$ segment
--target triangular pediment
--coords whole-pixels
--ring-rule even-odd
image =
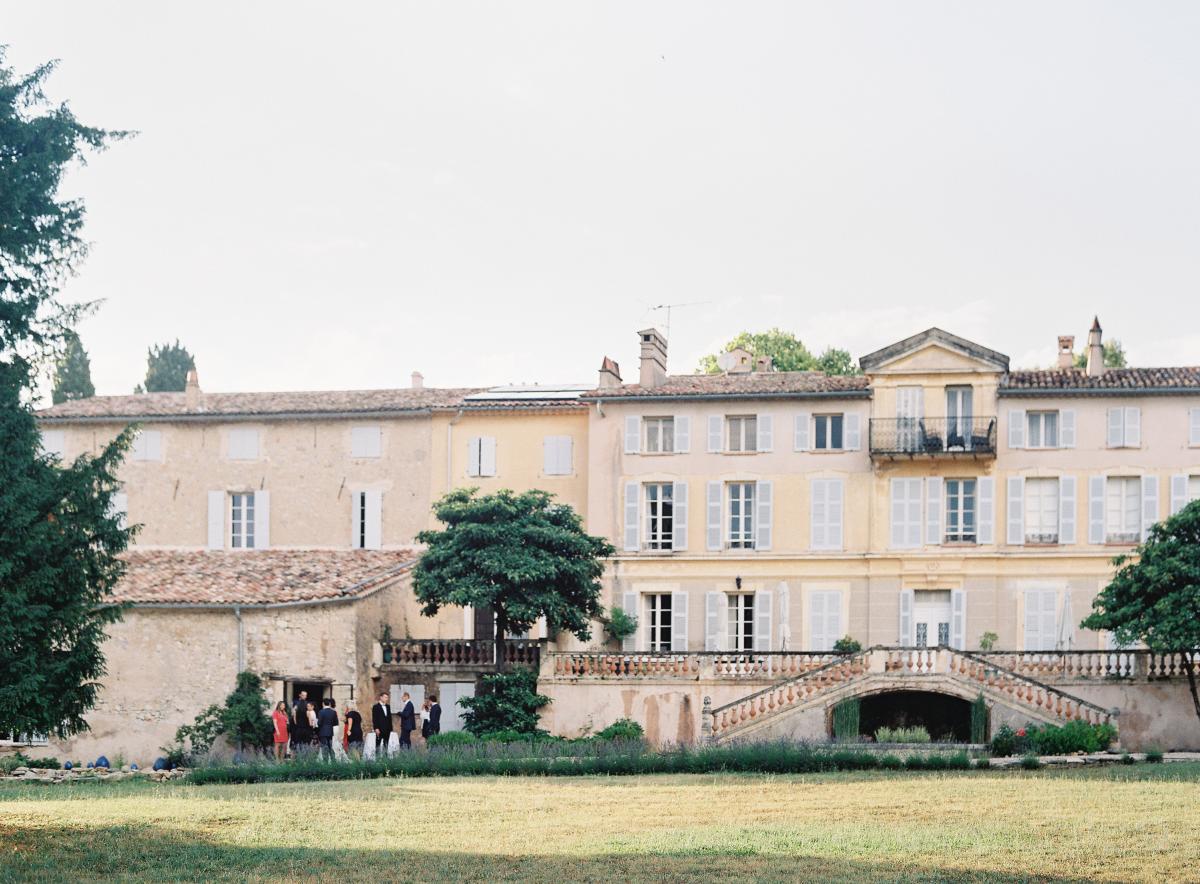
[[[862,357],[859,364],[865,373],[888,372],[1008,372],[1009,358],[1005,355],[937,328],[931,328]]]

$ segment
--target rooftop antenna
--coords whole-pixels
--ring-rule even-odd
[[[702,302],[691,302],[653,305],[648,308],[648,312],[660,310],[666,310],[665,337],[668,341],[670,340],[671,318],[671,312],[673,308],[703,305],[711,303],[711,301],[706,301]]]

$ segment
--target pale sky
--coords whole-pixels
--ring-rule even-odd
[[[146,346],[179,337],[195,354],[205,390],[331,389],[406,386],[415,368],[434,386],[592,380],[604,354],[619,360],[627,381],[637,375],[637,329],[666,322],[650,305],[688,302],[672,313],[669,370],[683,373],[739,330],[792,329],[816,352],[831,344],[860,355],[934,324],[1010,355],[1016,368],[1052,364],[1057,334],[1074,333],[1081,347],[1093,313],[1137,365],[1200,364],[1200,5],[1162,2],[657,3],[653,2],[166,3],[0,0],[0,37],[18,71],[61,58],[48,88],[90,124],[141,132],[93,159],[68,185],[87,201],[92,254],[66,296],[106,302],[81,328],[99,393],[127,393],[143,377]]]

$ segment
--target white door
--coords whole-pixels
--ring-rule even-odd
[[[946,388],[946,399],[947,435],[946,448],[951,449],[969,449],[971,442],[971,429],[973,413],[972,388],[968,386],[951,386]]]
[[[441,725],[441,732],[463,730],[462,714],[465,710],[458,706],[458,700],[467,697],[473,697],[475,693],[475,682],[439,682],[439,701],[442,708]]]
[[[951,591],[947,590],[934,590],[914,592],[913,611],[914,646],[919,647],[935,647],[950,644],[952,611]]]
[[[903,451],[918,451],[921,444],[919,429],[920,420],[923,416],[923,388],[918,386],[902,386],[897,388],[898,440]]]

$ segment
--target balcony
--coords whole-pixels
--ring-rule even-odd
[[[906,458],[995,458],[996,452],[997,422],[995,416],[978,416],[971,418],[906,418],[888,419],[874,418],[870,419],[869,444],[870,453],[873,458],[891,459]]]
[[[482,673],[494,670],[496,663],[496,642],[491,640],[400,639],[381,642],[383,667],[415,672],[438,672],[449,671]],[[541,656],[541,641],[526,639],[509,639],[504,642],[505,667],[522,666],[538,669]]]

